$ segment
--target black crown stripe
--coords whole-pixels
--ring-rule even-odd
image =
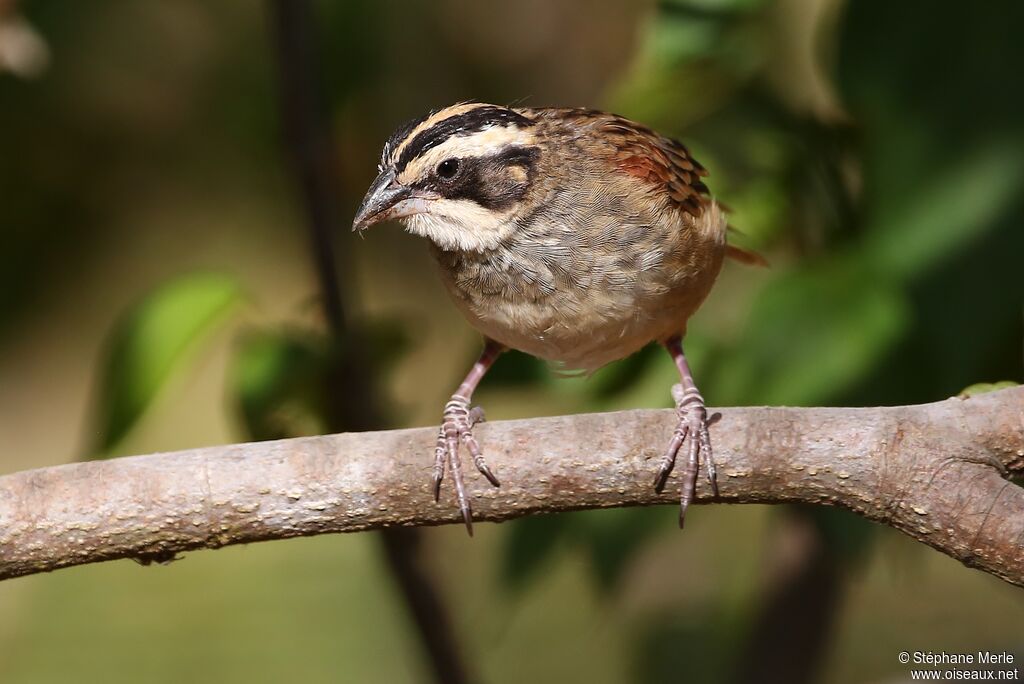
[[[484,106],[442,120],[416,135],[403,150],[396,163],[396,172],[401,173],[410,162],[425,152],[441,144],[453,136],[469,135],[494,126],[514,125],[525,128],[535,125],[531,119],[510,109],[494,106]],[[425,117],[403,126],[388,141],[386,148],[394,151]]]

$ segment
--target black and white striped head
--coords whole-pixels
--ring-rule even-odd
[[[535,137],[535,122],[527,116],[509,108],[485,104],[470,103],[455,105],[429,114],[398,129],[385,144],[377,176],[357,212],[352,228],[360,231],[387,219],[401,219],[410,232],[427,237],[444,250],[480,251],[494,246],[513,229],[511,218],[533,182],[540,150]]]

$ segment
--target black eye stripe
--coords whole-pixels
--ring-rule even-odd
[[[540,154],[539,147],[528,147],[515,145],[507,148],[492,157],[494,161],[502,165],[516,165],[531,169]]]
[[[534,122],[530,119],[509,109],[487,105],[445,119],[416,135],[403,150],[396,163],[396,172],[400,174],[411,161],[425,152],[438,146],[451,137],[472,134],[493,126],[515,125],[522,128],[533,126]],[[395,149],[401,142],[392,143],[389,139],[390,149]],[[403,138],[408,136],[413,128],[406,128]],[[391,139],[397,137],[397,132]]]
[[[481,157],[468,157],[460,159],[458,173],[450,179],[435,175],[413,184],[415,188],[433,191],[448,199],[468,199],[488,209],[503,210],[522,198],[528,191],[533,179],[535,165],[541,153],[538,147],[513,146],[492,155]],[[526,180],[508,174],[507,169],[514,166],[526,170]]]

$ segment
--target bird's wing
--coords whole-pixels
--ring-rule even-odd
[[[608,119],[603,125],[604,132],[615,141],[617,166],[627,172],[664,188],[677,208],[695,218],[699,217],[711,199],[709,190],[701,179],[708,175],[708,171],[694,159],[685,146],[673,139],[663,136],[644,126],[614,115],[605,115]],[[765,258],[756,252],[727,243],[725,256],[745,264],[765,267],[769,265]],[[728,214],[729,208],[717,201],[718,207]]]
[[[631,175],[649,182],[657,191],[664,191],[675,207],[695,218],[700,216],[711,199],[707,186],[700,179],[708,174],[681,143],[661,135],[643,125],[617,115],[590,109],[543,108],[520,110],[528,115],[567,126],[571,135],[589,132],[588,140],[606,152],[614,166]]]
[[[613,164],[622,171],[646,181],[658,191],[663,191],[678,210],[697,219],[712,201],[708,187],[702,180],[709,172],[696,160],[682,143],[662,135],[643,125],[618,115],[590,109],[543,108],[517,110],[529,116],[567,124],[575,131],[590,130],[596,134],[593,139],[600,142],[609,153]],[[726,248],[726,256],[748,265],[768,266],[768,262],[756,252],[730,244]],[[716,201],[722,211],[728,212],[728,208]]]
[[[627,173],[645,180],[663,190],[677,208],[695,218],[699,217],[711,199],[709,190],[702,180],[709,173],[692,156],[684,145],[675,140],[660,135],[646,127],[618,116],[608,115],[601,128],[614,146],[614,164]]]

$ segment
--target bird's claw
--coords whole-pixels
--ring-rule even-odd
[[[653,483],[658,492],[662,491],[673,469],[677,455],[683,444],[687,443],[687,457],[681,490],[679,525],[683,527],[687,508],[695,497],[696,485],[701,460],[705,463],[706,476],[714,496],[718,497],[717,477],[711,445],[707,412],[701,395],[693,388],[684,391],[681,385],[673,385],[672,393],[679,419],[659,470]]]
[[[472,536],[471,508],[465,488],[459,452],[459,443],[464,444],[471,454],[475,466],[493,486],[499,487],[500,483],[484,460],[480,446],[472,432],[474,424],[485,421],[484,412],[480,407],[470,407],[468,399],[459,395],[453,395],[450,401],[446,404],[435,448],[435,457],[433,477],[433,490],[435,501],[439,500],[441,483],[446,470],[450,473],[454,483],[459,507],[468,532]]]

